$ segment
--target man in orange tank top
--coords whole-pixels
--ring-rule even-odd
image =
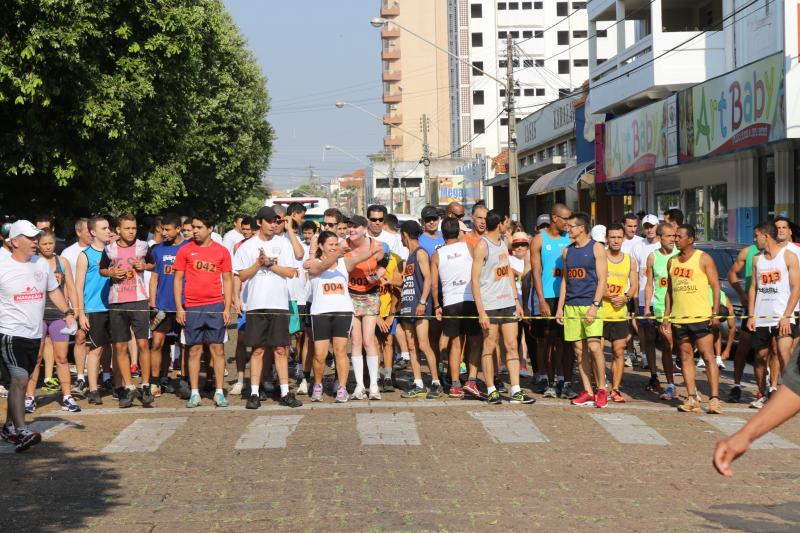
[[[464,235],[464,240],[468,245],[471,252],[472,252],[479,241],[486,233],[486,217],[488,213],[488,210],[484,204],[477,204],[473,207],[472,214],[472,220],[473,230]]]
[[[685,223],[678,227],[676,235],[676,245],[680,253],[668,261],[668,284],[662,330],[668,331],[672,320],[673,339],[679,344],[684,378],[687,390],[687,399],[677,410],[684,412],[700,412],[699,394],[696,387],[695,375],[694,346],[700,352],[706,364],[706,373],[710,390],[708,414],[721,414],[719,394],[719,370],[715,362],[713,339],[710,327],[717,327],[719,322],[717,317],[720,301],[720,286],[716,267],[709,255],[695,249],[695,228]],[[709,285],[712,290],[712,301],[708,303]],[[706,317],[711,312],[711,318]]]

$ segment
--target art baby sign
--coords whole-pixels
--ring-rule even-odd
[[[680,162],[708,155],[722,153],[757,145],[785,138],[785,75],[783,54],[779,53],[768,57],[679,93],[680,133]]]

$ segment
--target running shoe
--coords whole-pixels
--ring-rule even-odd
[[[132,406],[134,400],[137,396],[137,390],[133,388],[130,389],[126,388],[120,392],[119,397],[119,408],[128,408]]]
[[[461,362],[459,367],[459,371],[460,375],[468,374],[467,373],[467,367],[465,363],[463,362]]]
[[[678,357],[674,359],[673,364],[673,371],[674,375],[682,375],[682,363],[680,359],[680,357]]]
[[[162,396],[162,391],[160,385],[156,384],[150,384],[151,391],[154,397],[154,398],[158,398]]]
[[[724,370],[726,370],[726,366],[723,359],[722,359],[720,355],[716,355],[715,361],[719,369]]]
[[[77,403],[72,396],[64,398],[61,402],[62,410],[64,411],[76,413],[74,412],[81,412],[81,408]]]
[[[389,377],[384,377],[381,383],[382,383],[382,388],[383,392],[394,392],[395,390],[394,384],[393,382],[393,378]]]
[[[558,397],[562,397],[562,393],[564,386],[565,383],[563,379],[559,380],[556,380],[555,387]]]
[[[103,403],[102,398],[98,390],[93,391],[89,391],[86,396],[87,400],[90,405],[102,405]]]
[[[535,397],[527,395],[524,391],[520,390],[510,396],[509,402],[513,404],[532,404],[536,402]]]
[[[595,407],[599,408],[603,408],[607,407],[608,403],[608,393],[606,389],[602,388],[596,391],[595,398]]]
[[[633,362],[631,358],[630,354],[625,354],[625,357],[624,366],[628,368],[632,368],[633,366]]]
[[[199,394],[197,393],[191,393],[190,397],[186,404],[187,409],[188,408],[195,408],[201,405],[201,399]]]
[[[115,390],[112,379],[110,378],[103,380],[101,387],[104,391],[108,392],[112,392]]]
[[[580,395],[573,390],[570,382],[565,382],[561,392],[561,398],[572,400],[576,399]]]
[[[0,386],[0,398],[7,398],[8,396],[8,391],[5,386],[1,385]]]
[[[730,391],[728,395],[727,402],[730,403],[737,403],[741,402],[742,395],[742,391],[740,386],[734,386]]]
[[[141,401],[143,406],[150,406],[155,401],[155,397],[153,393],[151,385],[144,385],[141,390]]]
[[[31,396],[26,396],[24,406],[25,413],[31,414],[35,412],[36,408],[36,402],[35,397]]]
[[[237,381],[232,387],[229,393],[231,395],[235,396],[239,396],[242,394],[243,388],[243,383]]]
[[[246,409],[260,409],[261,401],[258,394],[251,394],[247,399],[246,406],[245,404]]]
[[[302,378],[298,387],[297,392],[298,395],[308,395],[308,383],[306,379]]]
[[[696,360],[696,367],[699,368],[705,368],[706,366],[704,359],[702,357]]]
[[[269,397],[263,386],[259,388],[259,393],[258,391],[259,399],[262,401],[266,401],[270,398]]]
[[[85,397],[87,390],[87,385],[85,379],[78,379],[71,389],[74,394]]]
[[[45,379],[43,383],[42,390],[49,392],[53,392],[60,391],[61,387],[59,381],[56,377],[52,377],[48,379]]]
[[[544,391],[543,396],[545,398],[557,398],[558,396],[557,392],[555,387],[550,386]]]
[[[618,389],[613,389],[610,394],[610,397],[613,402],[618,403],[624,403],[627,401],[626,400],[622,394]]]
[[[180,379],[178,388],[176,394],[180,399],[185,400],[190,400],[191,390],[190,386],[188,382]]]
[[[504,394],[508,392],[506,385],[503,381],[499,375],[497,375],[496,377],[495,375],[494,383],[496,387],[497,391]]]
[[[159,386],[162,393],[173,394],[175,393],[175,388],[173,387],[171,379],[168,377],[164,376],[159,379]]]
[[[32,431],[28,429],[23,429],[18,431],[15,437],[15,452],[22,452],[41,442],[42,438],[40,433]]]
[[[676,386],[672,383],[668,383],[665,391],[659,397],[661,400],[670,401],[676,398],[677,396]]]
[[[495,390],[488,394],[487,401],[490,404],[497,405],[502,403],[502,400],[500,394],[498,390]]]
[[[369,400],[382,400],[379,388],[376,383],[375,385],[371,385],[369,391]]]
[[[441,397],[444,393],[443,392],[442,386],[440,383],[432,384],[427,393],[426,398],[429,399],[437,399]]]
[[[0,429],[0,439],[7,442],[13,442],[16,436],[16,430],[12,424],[8,425],[3,425],[2,429]]]
[[[401,393],[401,398],[425,398],[427,395],[427,391],[424,387],[420,387],[415,385],[410,389]]]
[[[750,403],[748,407],[755,409],[762,409],[767,402],[767,396],[760,393],[758,393],[755,400]]]
[[[677,407],[678,411],[685,412],[699,412],[701,409],[700,402],[694,397],[688,397],[681,405]]]
[[[648,383],[646,387],[646,390],[654,393],[659,394],[663,391],[659,380],[657,375],[651,375]]]
[[[323,399],[323,389],[322,384],[314,384],[312,389],[311,400],[313,402],[321,402]]]
[[[549,381],[546,377],[538,379],[532,390],[535,394],[543,394],[549,387],[550,389]]]
[[[499,375],[506,374],[506,375],[508,374],[508,370],[506,366],[502,366],[498,369],[498,373]]]
[[[297,382],[301,382],[305,377],[304,371],[302,365],[297,365],[295,369],[295,378]]]
[[[276,382],[267,380],[262,383],[261,388],[265,393],[269,394],[274,393],[276,389],[275,384],[275,383]]]
[[[357,386],[353,393],[350,397],[351,400],[365,400],[367,399],[367,395],[364,387],[362,386]]]
[[[297,408],[303,406],[302,402],[295,397],[294,393],[290,392],[280,398],[279,402],[278,402],[280,406],[293,408]]]
[[[646,355],[642,357],[641,358],[641,362],[640,369],[645,370],[649,370],[649,364]]]
[[[220,392],[215,392],[213,399],[214,404],[218,407],[228,407],[228,402],[226,398],[225,397],[224,393]]]
[[[710,414],[722,414],[720,398],[716,397],[712,397],[709,399],[707,412]]]
[[[448,396],[451,398],[460,399],[462,399],[465,395],[463,388],[455,386],[454,386],[450,388]]]
[[[467,394],[475,398],[483,399],[483,395],[479,389],[475,381],[470,380],[465,383],[463,387],[463,391]]]
[[[347,388],[339,386],[337,390],[335,401],[337,403],[344,403],[348,402],[349,398],[349,394],[348,394],[346,389]]]
[[[573,399],[571,401],[571,405],[582,406],[595,406],[595,397],[588,392],[584,390]]]
[[[403,370],[407,368],[409,363],[406,359],[402,358],[400,358],[395,361],[393,366],[395,370]]]
[[[133,363],[130,368],[130,372],[132,377],[140,377],[141,375],[141,370],[139,366],[135,363]]]

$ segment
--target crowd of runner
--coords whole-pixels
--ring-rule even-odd
[[[369,206],[366,218],[328,209],[320,223],[306,220],[302,203],[286,206],[262,207],[254,217],[236,216],[234,228],[222,236],[214,232],[216,221],[207,215],[164,215],[144,229],[132,214],[77,220],[75,243],[61,251],[48,216],[5,224],[0,262],[0,392],[8,396],[7,417],[0,436],[21,451],[39,442],[42,436],[26,427],[25,414],[34,412],[40,376],[44,391],[61,392],[61,409],[78,413],[82,401],[100,406],[110,394],[121,408],[153,405],[163,393],[176,394],[194,409],[206,391],[216,406],[224,409],[236,395],[252,410],[274,395],[280,406],[300,407],[299,395],[308,395],[311,402],[377,399],[400,386],[394,373],[411,367],[412,380],[400,390],[402,398],[468,397],[494,403],[532,404],[536,394],[600,408],[629,399],[622,389],[623,372],[635,363],[634,337],[644,353],[639,363],[652,374],[646,388],[664,401],[677,400],[675,374],[682,374],[687,393],[677,410],[697,413],[702,398],[696,384],[696,366],[704,367],[709,389],[707,411],[720,414],[719,373],[735,344],[734,384],[726,401],[741,402],[745,360],[752,346],[757,392],[750,406],[763,408],[798,342],[797,310],[800,297],[800,248],[793,243],[792,224],[783,217],[756,226],[753,245],[742,249],[728,276],[748,315],[738,325],[711,256],[695,247],[695,230],[676,208],[658,216],[628,214],[618,224],[591,227],[589,217],[558,204],[537,219],[533,237],[498,212],[477,203],[466,226],[464,206],[453,202],[444,211],[427,205],[418,221],[399,222],[382,204]],[[521,389],[520,376],[528,363],[533,370],[532,392]],[[225,345],[238,371],[228,390]],[[605,343],[611,345],[610,384],[606,383]],[[723,344],[720,320],[728,321],[727,338]],[[324,378],[331,368],[335,375],[330,388]],[[666,384],[658,375],[657,347]],[[348,390],[351,368],[356,385]]]

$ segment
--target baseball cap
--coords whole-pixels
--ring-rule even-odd
[[[428,218],[438,218],[438,214],[437,209],[433,206],[428,205],[423,208],[421,214],[421,218],[423,221]]]
[[[268,206],[264,206],[259,209],[256,216],[257,219],[272,221],[279,216],[277,214],[272,207]]]
[[[657,217],[653,214],[649,214],[642,218],[642,225],[649,225],[654,226],[658,225],[659,222]]]
[[[515,232],[512,236],[512,244],[521,243],[529,243],[529,239],[528,235],[524,232]]]
[[[348,224],[350,226],[354,226],[367,227],[368,223],[367,219],[364,217],[359,215],[355,215],[349,219]]]
[[[467,232],[471,231],[469,229],[469,228],[463,221],[459,220],[459,227],[460,231]]]
[[[23,235],[30,238],[38,237],[41,233],[41,231],[35,227],[32,223],[26,220],[18,220],[12,224],[9,233],[9,238],[12,239]]]
[[[592,239],[597,242],[606,243],[606,236],[607,230],[606,226],[602,225],[595,225],[591,230],[591,235],[590,233]]]
[[[537,217],[536,222],[536,226],[537,228],[543,225],[548,225],[552,222],[551,221],[550,215],[546,214],[542,214]]]

